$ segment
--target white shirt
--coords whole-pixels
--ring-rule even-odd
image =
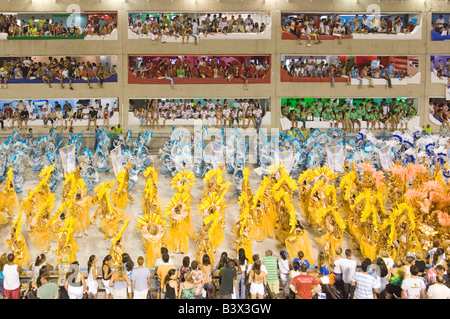
[[[18,265],[11,265],[5,264],[4,267],[3,272],[4,280],[3,285],[4,289],[10,290],[14,290],[20,287],[20,283],[19,274],[17,270]]]
[[[334,262],[335,265],[340,267],[342,275],[342,280],[343,278],[344,283],[351,283],[352,278],[354,273],[355,273],[357,264],[356,260],[354,260],[346,258],[342,258],[337,260]]]
[[[441,284],[435,283],[428,288],[428,292],[427,294],[429,298],[430,299],[450,299],[450,288],[449,288],[443,284]]]
[[[406,293],[407,299],[420,299],[420,295],[421,291],[425,289],[425,285],[423,280],[422,279],[417,277],[415,278],[409,277],[411,278],[404,279],[401,286],[402,290],[406,290]]]
[[[353,275],[352,282],[356,282],[356,288],[354,294],[354,299],[372,299],[374,298],[373,294],[373,290],[379,288],[379,282],[372,276],[366,273],[360,272],[355,272]]]
[[[157,267],[163,264],[164,264],[164,262],[162,258],[160,258],[156,260],[155,263],[155,267]],[[168,262],[170,265],[174,265],[173,261],[170,257]]]
[[[256,118],[260,118],[261,117],[263,112],[262,111],[260,108],[256,108],[253,112],[253,114]]]

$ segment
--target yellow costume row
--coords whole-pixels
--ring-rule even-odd
[[[51,213],[56,199],[47,184],[53,170],[54,166],[48,166],[39,173],[41,180],[33,190],[29,190],[21,205],[18,204],[18,199],[11,182],[12,178],[10,169],[0,194],[2,204],[0,214],[0,221],[2,221],[3,212],[7,212],[9,217],[14,217],[16,211],[20,212],[12,224],[11,237],[6,240],[6,244],[17,257],[17,261],[25,268],[29,265],[30,258],[24,237],[21,233],[22,218],[25,214],[25,225],[29,227],[30,238],[34,246],[39,250],[45,253],[50,249],[50,242],[55,240],[56,248],[55,253],[58,263],[66,253],[70,258],[70,262],[76,261],[76,253],[79,249],[76,243],[74,234],[79,234],[75,237],[82,237],[83,232],[87,237],[87,230],[89,226],[95,224],[97,218],[100,218],[99,226],[107,239],[113,239],[119,232],[121,223],[128,222],[131,218],[117,204],[125,206],[129,198],[126,191],[127,187],[127,172],[117,175],[118,186],[116,190],[110,190],[115,182],[109,182],[99,185],[95,190],[96,194],[92,199],[88,196],[83,180],[80,175],[80,167],[65,175],[62,203],[55,213]],[[90,206],[99,205],[91,220],[90,215]],[[119,241],[116,239],[113,243],[112,251]],[[111,201],[111,197],[115,198],[116,202]]]
[[[448,236],[450,201],[449,189],[437,167],[434,174],[425,165],[411,164],[407,166],[393,165],[390,171],[378,171],[369,163],[363,163],[358,166],[345,166],[345,172],[338,174],[327,167],[305,170],[297,180],[292,179],[284,166],[271,166],[268,175],[263,177],[255,193],[249,184],[249,167],[244,170],[239,199],[239,218],[233,226],[236,237],[236,251],[243,247],[247,257],[251,258],[253,240],[260,242],[267,238],[275,238],[283,244],[292,260],[301,250],[311,265],[315,265],[312,243],[296,214],[295,208],[298,204],[300,215],[314,229],[323,234],[314,240],[322,246],[329,261],[334,258],[336,249],[342,246],[345,232],[351,236],[354,247],[360,250],[364,257],[374,259],[383,250],[388,250],[393,258],[405,256],[409,252],[429,250],[434,240],[449,244]],[[47,184],[53,167],[46,167],[40,174],[41,180],[34,190],[30,190],[20,206],[12,184],[12,171],[10,170],[0,192],[1,200],[0,223],[6,224],[8,219],[16,216],[7,245],[17,252],[26,265],[29,260],[28,250],[20,231],[22,224],[20,217],[24,216],[34,246],[43,252],[49,250],[51,240],[55,241],[57,259],[69,252],[72,261],[78,248],[73,236],[85,234],[89,225],[94,225],[99,217],[99,226],[106,238],[114,240],[110,251],[118,257],[123,248],[123,234],[131,218],[123,209],[132,198],[128,193],[129,178],[128,165],[117,174],[117,188],[113,189],[115,181],[104,183],[95,188],[95,194],[92,198],[88,196],[78,169],[65,176],[63,201],[56,213],[52,214],[55,199]],[[230,183],[224,180],[224,168],[209,170],[204,177],[203,195],[196,212],[204,218],[198,234],[194,232],[191,210],[192,200],[191,193],[196,179],[192,171],[183,171],[174,176],[170,184],[176,193],[164,207],[157,190],[158,175],[153,167],[148,167],[144,174],[146,178],[142,202],[142,214],[137,221],[137,230],[141,232],[146,254],[146,265],[152,267],[160,254],[160,249],[164,244],[170,252],[183,253],[189,252],[189,238],[196,241],[196,259],[201,260],[206,253],[212,260],[216,249],[222,245],[224,239],[225,215],[227,204],[225,198],[230,188]],[[98,206],[92,218],[89,211],[90,206]]]

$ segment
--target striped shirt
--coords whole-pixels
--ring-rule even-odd
[[[355,272],[352,278],[352,282],[356,282],[356,288],[354,294],[354,299],[374,299],[373,289],[377,289],[379,288],[378,281],[372,276],[366,273],[360,272]]]
[[[271,256],[265,256],[262,260],[262,264],[267,267],[266,268],[268,273],[267,280],[269,282],[275,282],[279,280],[277,270],[277,260],[275,257]]]

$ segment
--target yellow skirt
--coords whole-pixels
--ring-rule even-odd
[[[263,240],[268,237],[272,238],[276,237],[274,228],[270,223],[268,215],[264,214],[261,219],[261,221],[256,224],[255,223],[254,234],[254,239],[258,242],[262,241]]]
[[[154,240],[149,241],[145,240],[145,244],[144,242],[146,253],[146,266],[151,268],[155,266],[155,263],[157,259],[161,257],[161,250],[160,252],[161,246],[161,242]]]
[[[368,258],[373,261],[376,257],[378,248],[377,245],[369,245],[365,239],[366,238],[362,238],[362,239],[360,242],[360,250],[363,257]]]
[[[31,240],[34,246],[38,249],[42,251],[47,251],[50,247],[50,230],[51,229],[47,228],[45,230],[41,231],[33,231],[30,235]]]
[[[172,222],[164,238],[165,245],[169,251],[169,252],[186,253],[189,251],[188,233],[187,231],[186,224],[183,220],[179,222]]]
[[[309,261],[310,265],[315,265],[315,261],[314,252],[310,239],[305,231],[302,235],[296,236],[292,236],[288,237],[285,241],[286,250],[288,254],[291,259],[298,258],[298,252],[301,251],[304,253],[305,258]]]

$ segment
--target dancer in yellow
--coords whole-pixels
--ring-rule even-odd
[[[19,213],[20,205],[19,200],[12,181],[13,177],[13,170],[11,166],[7,171],[7,175],[5,180],[2,184],[2,188],[0,192],[0,224],[6,223],[3,217],[3,213],[7,213],[8,218],[12,218]]]
[[[69,257],[70,263],[76,261],[76,251],[80,250],[75,240],[73,235],[74,233],[74,219],[71,215],[70,217],[64,220],[64,226],[58,231],[60,232],[56,234],[57,238],[56,245],[56,249],[54,252],[58,264],[62,262],[63,256],[67,254]]]
[[[406,203],[401,203],[394,207],[389,217],[384,220],[381,226],[382,245],[380,246],[392,248],[396,245],[397,247],[393,249],[392,259],[404,258],[408,252],[413,252],[420,251],[424,254],[416,233],[416,224],[414,212],[412,206]],[[397,245],[394,244],[396,240]]]
[[[315,239],[318,243],[323,244],[326,259],[330,264],[336,256],[336,248],[342,247],[343,239],[343,235],[346,228],[346,225],[340,214],[340,209],[336,206],[330,206],[326,208],[324,206],[318,210],[317,214],[324,226],[325,234],[320,237]]]
[[[350,215],[351,211],[351,206],[354,205],[354,201],[357,195],[357,188],[359,179],[359,175],[355,168],[353,163],[352,169],[343,176],[340,182],[338,189],[340,192],[340,197],[342,204],[343,215],[346,219]]]
[[[127,163],[124,169],[119,172],[116,177],[117,181],[117,188],[112,192],[111,197],[113,201],[116,206],[123,210],[129,201],[132,203],[134,200],[128,192],[129,182],[129,170],[133,164]]]
[[[10,248],[15,256],[15,262],[23,268],[27,268],[31,260],[31,258],[25,239],[22,234],[22,218],[23,214],[21,210],[16,219],[12,220],[11,237],[5,240],[5,245]]]
[[[308,209],[308,204],[310,199],[311,191],[312,186],[311,185],[312,175],[311,177],[312,170],[308,169],[307,169],[300,175],[297,182],[298,186],[299,193],[298,194],[298,200],[299,204],[300,212],[301,215],[306,218],[308,215],[307,213]]]
[[[75,218],[74,231],[79,235],[75,236],[79,238],[83,235],[88,236],[87,230],[89,226],[90,222],[90,212],[91,200],[90,196],[78,192],[75,196],[75,200],[73,204],[72,214]]]
[[[257,192],[253,198],[253,202],[251,208],[252,219],[254,223],[253,235],[255,240],[259,242],[268,237],[275,238],[275,229],[274,222],[275,218],[274,211],[274,204],[271,199],[272,195],[270,191],[270,181],[265,175],[263,180],[260,184]]]
[[[289,256],[292,260],[298,256],[298,252],[301,251],[304,253],[305,258],[309,261],[310,265],[315,265],[314,251],[309,237],[304,228],[297,219],[296,223],[295,228],[291,235],[288,236],[285,241],[286,250]]]
[[[111,200],[110,193],[111,188],[114,184],[114,181],[110,182],[106,182],[101,184],[96,188],[94,190],[96,194],[94,196],[91,201],[92,205],[99,205],[92,218],[90,222],[91,224],[95,224],[98,216],[100,219],[99,226],[105,235],[105,239],[110,239],[114,237],[118,231],[122,221],[127,221],[131,220],[130,216],[121,209],[113,204]]]
[[[186,216],[179,222],[183,223],[179,226],[186,230],[189,237],[196,240],[196,235],[194,231],[193,225],[193,221],[191,212],[190,207],[192,199],[191,196],[191,191],[194,186],[195,180],[195,176],[193,172],[188,170],[186,170],[176,174],[172,179],[171,184],[172,187],[175,191],[177,193],[183,194],[182,197],[184,201],[188,204],[189,209],[185,210]]]
[[[162,202],[158,193],[157,184],[157,175],[156,171],[153,167],[149,166],[143,174],[146,178],[143,197],[142,198],[142,207],[144,215],[151,214],[155,214],[162,215],[163,206]]]
[[[63,198],[64,200],[68,198],[71,192],[72,195],[73,194],[79,192],[83,194],[87,192],[85,185],[80,173],[81,169],[81,165],[73,171],[65,175],[65,178],[63,192]]]
[[[207,202],[211,202],[211,198],[212,194],[215,194],[214,199],[216,201],[221,201],[225,206],[225,198],[226,194],[229,190],[230,186],[230,181],[224,182],[223,177],[223,168],[219,166],[219,168],[208,171],[205,175],[203,179],[205,185],[203,190],[202,203]],[[222,213],[221,220],[221,224],[225,219],[225,209],[220,209],[221,215]]]
[[[236,244],[236,256],[240,248],[243,248],[247,256],[249,256],[249,263],[253,262],[252,255],[253,257],[252,248],[254,225],[251,214],[250,210],[253,203],[253,191],[249,184],[248,180],[249,172],[249,168],[245,168],[243,174],[243,178],[240,197],[238,202],[240,209],[239,221],[235,225],[235,234],[237,235]]]
[[[379,240],[379,228],[380,221],[376,206],[377,197],[372,194],[371,190],[365,189],[364,195],[367,191],[368,196],[365,200],[366,202],[365,206],[362,212],[360,217],[361,235],[359,241],[360,248],[362,256],[371,260],[375,260],[377,255],[380,253]]]
[[[51,195],[51,191],[47,183],[50,177],[53,170],[54,170],[54,166],[51,165],[46,167],[40,172],[39,176],[41,180],[35,188],[34,190],[29,190],[28,195],[22,202],[21,208],[26,216],[25,225],[28,226],[31,224],[32,219],[35,215],[39,208],[47,199]]]
[[[210,238],[213,249],[216,249],[222,245],[224,239],[225,215],[226,204],[222,194],[217,193],[213,192],[200,203],[198,210],[198,214],[201,214],[203,217],[203,225],[207,225],[213,221],[214,221],[211,225],[207,227],[214,236]]]
[[[369,188],[367,188],[358,195],[354,202],[354,205],[351,206],[351,212],[347,220],[349,232],[352,236],[352,242],[355,249],[360,249],[360,243],[364,232],[361,220],[361,217],[364,211],[370,211],[372,207],[372,190]]]
[[[163,238],[168,225],[167,221],[159,214],[144,214],[138,218],[137,223],[137,230],[142,232],[142,240],[145,248],[146,254],[146,267],[154,267],[157,259],[161,257],[162,238]]]
[[[191,198],[185,187],[181,187],[181,192],[176,192],[174,196],[166,207],[165,210],[165,217],[170,217],[169,227],[164,239],[165,245],[170,252],[181,253],[185,253],[189,251],[188,232],[188,225],[186,221],[188,215],[190,211],[190,206]]]
[[[127,227],[129,222],[125,221],[120,232],[116,234],[114,238],[112,240],[113,243],[110,249],[110,254],[112,258],[111,265],[113,267],[115,267],[118,263],[122,262],[122,254],[125,252],[124,245],[123,235]]]
[[[293,192],[299,188],[295,180],[290,177],[284,165],[279,166],[273,166],[269,169],[270,179],[272,183],[271,189],[272,199],[274,203],[275,211],[275,226],[278,230],[277,237],[281,243],[284,243],[287,237],[293,232],[296,222],[294,199]]]
[[[314,169],[310,174],[310,180],[314,183],[311,189],[310,198],[307,210],[307,219],[310,225],[316,229],[320,229],[322,226],[321,218],[317,213],[320,208],[326,207],[325,199],[327,195],[327,188],[337,176],[330,168],[324,166]]]
[[[47,200],[39,209],[30,227],[32,231],[30,235],[33,245],[43,253],[47,253],[50,248],[50,238],[51,230],[50,226],[51,220],[51,212],[53,208],[55,199],[53,194],[51,194]]]

